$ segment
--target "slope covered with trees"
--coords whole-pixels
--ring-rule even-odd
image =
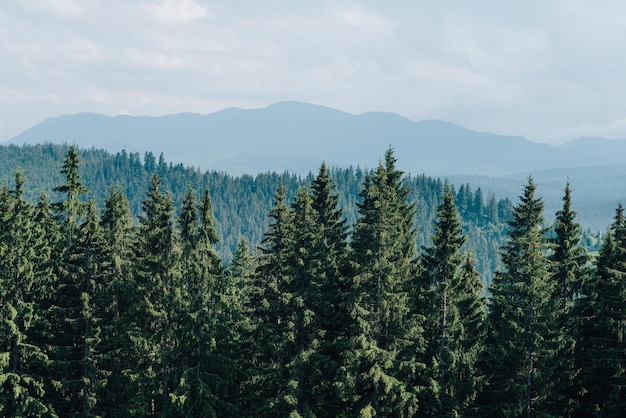
[[[118,188],[110,188],[100,211],[83,173],[80,152],[71,146],[63,158],[54,199],[44,193],[31,203],[26,197],[24,175],[17,171],[10,186],[0,187],[0,410],[3,416],[287,416],[296,417],[527,416],[619,416],[623,408],[626,355],[624,332],[626,227],[621,205],[596,261],[590,262],[582,245],[568,186],[554,227],[545,226],[542,201],[531,177],[513,209],[501,248],[503,262],[491,285],[488,300],[472,253],[463,247],[467,237],[459,196],[470,195],[473,206],[483,201],[479,194],[440,184],[428,242],[417,247],[421,206],[411,179],[398,170],[391,148],[375,169],[363,174],[351,222],[337,180],[325,165],[308,181],[297,179],[295,193],[279,182],[273,194],[262,241],[253,249],[241,234],[230,263],[221,258],[215,247],[220,240],[211,189],[188,187],[179,205],[156,167],[144,186],[140,213],[134,222],[127,196]],[[480,230],[491,227],[480,216],[473,225]]]
[[[212,200],[217,232],[221,240],[215,247],[222,260],[229,263],[241,238],[245,238],[253,248],[260,243],[269,225],[266,215],[272,206],[272,198],[279,185],[283,184],[287,198],[292,199],[299,188],[308,184],[315,178],[313,174],[303,177],[286,173],[268,173],[235,177],[219,172],[205,172],[178,164],[167,164],[162,154],[158,159],[151,153],[143,154],[122,152],[112,155],[102,150],[77,150],[82,162],[80,179],[89,189],[84,197],[93,199],[101,209],[114,186],[120,188],[126,196],[135,223],[142,214],[146,187],[154,173],[158,174],[162,189],[169,191],[175,210],[181,207],[190,187],[197,191],[209,189]],[[466,184],[461,186],[454,192],[468,238],[466,247],[472,250],[482,277],[489,280],[498,263],[498,249],[504,238],[505,223],[509,216],[511,204],[508,199],[498,200],[492,195],[484,196],[480,190],[472,191]],[[15,171],[20,169],[25,175],[24,198],[34,202],[43,193],[55,200],[62,198],[55,188],[65,180],[59,169],[70,146],[47,145],[0,146],[0,184],[8,185],[12,182]],[[443,188],[443,181],[423,176],[408,176],[404,179],[410,194],[409,199],[415,203],[416,241],[418,249],[429,243],[436,211]],[[334,183],[343,218],[349,226],[354,225],[358,214],[356,205],[363,182],[370,170],[358,168],[344,169],[328,168],[328,176]]]

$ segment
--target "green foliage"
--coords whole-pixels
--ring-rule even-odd
[[[231,372],[233,368],[233,359],[228,358],[227,341],[233,339],[229,325],[230,309],[226,295],[230,292],[227,288],[230,284],[225,282],[226,276],[219,259],[212,246],[219,241],[215,231],[211,200],[208,188],[203,194],[199,205],[196,205],[193,192],[190,188],[179,216],[182,278],[180,284],[180,304],[176,319],[178,345],[176,349],[176,364],[183,365],[177,373],[179,377],[178,385],[170,396],[178,413],[184,416],[220,416],[233,415],[234,410],[231,397],[235,379]]]
[[[216,251],[226,265],[230,262],[241,238],[245,237],[252,249],[259,244],[268,228],[267,212],[272,208],[272,196],[280,184],[284,184],[286,198],[291,200],[299,188],[313,181],[313,176],[300,177],[286,173],[265,173],[254,176],[244,175],[236,178],[220,172],[202,172],[192,167],[185,167],[181,164],[169,164],[149,153],[143,155],[121,151],[114,156],[100,149],[77,150],[81,167],[79,181],[90,188],[87,197],[95,199],[98,207],[103,208],[112,187],[122,188],[128,200],[133,219],[137,221],[143,214],[142,203],[145,197],[145,189],[156,169],[164,189],[169,191],[175,207],[181,207],[188,189],[203,190],[210,185],[217,234],[222,238],[215,246]],[[487,196],[487,202],[483,201],[482,193],[472,191],[468,185],[462,185],[457,194],[457,201],[467,239],[466,249],[474,254],[477,268],[486,285],[490,284],[493,273],[499,264],[498,250],[505,238],[505,222],[509,219],[511,204],[507,199],[496,201],[493,196]],[[66,195],[53,191],[59,183],[65,185],[67,179],[59,171],[71,147],[66,145],[45,144],[33,146],[0,146],[0,184],[11,181],[15,169],[22,168],[29,178],[24,193],[26,199],[35,200],[43,193],[64,202]],[[416,244],[418,249],[429,244],[437,209],[443,189],[443,182],[422,175],[405,177],[404,181],[410,191],[409,199],[416,204]],[[356,203],[360,201],[359,194],[368,171],[351,167],[346,169],[327,168],[327,176],[333,181],[336,198],[347,226],[353,226],[358,216]],[[495,206],[488,210],[488,203]]]
[[[543,201],[535,196],[536,186],[530,177],[518,204],[514,209],[510,226],[508,243],[503,247],[503,258],[504,270],[498,274],[491,288],[492,297],[489,306],[489,324],[484,364],[488,384],[484,391],[485,399],[484,415],[499,416],[562,416],[562,411],[556,410],[554,405],[559,395],[552,385],[558,378],[554,371],[560,340],[555,299],[553,299],[554,285],[550,278],[550,265],[546,255],[546,242],[543,224]]]
[[[348,326],[341,354],[344,361],[341,370],[344,379],[341,389],[342,400],[346,403],[346,416],[366,416],[376,414],[402,416],[414,414],[417,409],[417,394],[399,377],[404,369],[416,370],[419,366],[416,356],[421,348],[421,332],[410,308],[412,284],[412,260],[415,256],[415,230],[414,225],[415,205],[408,202],[409,190],[402,180],[402,173],[395,168],[396,160],[391,149],[385,154],[385,159],[371,175],[367,177],[361,195],[363,202],[358,205],[360,217],[355,226],[350,259],[352,272],[348,303],[352,320]]]
[[[56,416],[45,395],[44,384],[45,374],[40,371],[48,365],[49,360],[42,347],[34,344],[33,330],[38,319],[37,300],[35,296],[37,291],[36,251],[40,243],[33,220],[33,207],[23,199],[24,176],[18,171],[15,176],[15,189],[11,192],[5,188],[0,191],[0,361],[0,412],[5,416]]]
[[[137,356],[135,370],[139,371],[133,382],[139,387],[135,390],[143,396],[136,398],[138,414],[151,414],[161,416],[168,416],[170,401],[169,392],[177,382],[173,363],[177,347],[175,335],[176,330],[175,313],[180,302],[179,283],[180,276],[177,264],[178,250],[175,244],[175,233],[173,216],[174,206],[169,193],[161,191],[161,182],[158,174],[154,172],[143,205],[144,215],[140,220],[139,235],[136,247],[136,264],[134,277],[135,300],[131,309],[134,322],[131,328],[131,340],[134,344],[133,351]]]
[[[481,294],[483,290],[480,280],[469,255],[464,256],[460,251],[465,239],[451,189],[446,186],[435,224],[435,233],[432,238],[433,245],[424,249],[421,259],[423,288],[425,289],[425,297],[422,302],[422,309],[427,319],[425,326],[427,343],[426,360],[429,365],[428,380],[424,383],[428,389],[422,412],[435,416],[465,416],[472,405],[478,391],[478,374],[476,363],[483,345],[484,331],[484,314],[485,302]]]
[[[323,163],[316,178],[273,174],[235,178],[166,164],[163,156],[117,154],[50,146],[0,148],[17,158],[27,153],[39,163],[27,171],[32,178],[47,177],[29,188],[21,173],[14,174],[15,189],[0,185],[0,413],[4,416],[451,416],[621,416],[625,401],[626,223],[621,205],[592,267],[583,245],[600,238],[583,233],[575,218],[568,185],[552,230],[545,229],[542,204],[531,178],[512,212],[509,203],[462,185],[457,194],[451,185],[423,177],[410,177],[397,170],[392,149],[374,171],[330,169]],[[491,300],[485,309],[484,282],[491,283]],[[46,173],[47,163],[61,165],[61,173]]]
[[[579,336],[580,346],[577,350],[578,364],[581,370],[578,382],[582,395],[581,404],[581,416],[616,417],[623,414],[623,407],[626,401],[626,392],[624,384],[626,380],[626,344],[624,336],[626,335],[626,287],[623,282],[626,275],[625,255],[626,251],[626,222],[624,218],[624,210],[621,203],[616,210],[615,219],[605,240],[596,263],[596,268],[582,286],[581,295],[576,301],[575,310],[579,324]]]

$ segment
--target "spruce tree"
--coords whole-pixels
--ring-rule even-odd
[[[285,187],[281,183],[273,198],[274,205],[268,216],[270,220],[269,228],[263,239],[259,264],[249,290],[251,309],[251,330],[248,338],[249,350],[253,353],[244,366],[250,373],[244,384],[242,415],[286,416],[292,411],[294,401],[285,391],[287,357],[285,355],[290,339],[288,334],[293,331],[288,328],[288,322],[285,317],[285,300],[282,295],[291,279],[289,275],[289,252],[292,248],[293,226],[292,215],[286,203]]]
[[[33,327],[37,320],[37,267],[35,251],[40,243],[33,222],[33,207],[23,199],[24,176],[18,171],[15,176],[15,187],[11,196],[5,188],[0,194],[0,316],[0,412],[4,416],[56,416],[45,397],[43,372],[46,368],[49,359],[33,335]]]
[[[476,416],[478,412],[476,406],[476,399],[485,382],[479,364],[482,353],[485,348],[485,341],[487,329],[487,316],[486,312],[487,298],[483,296],[484,286],[479,274],[475,267],[475,262],[470,252],[467,252],[459,273],[459,283],[457,291],[459,298],[457,302],[458,315],[462,323],[462,328],[459,334],[458,368],[457,373],[457,396],[465,401],[462,409],[465,416]]]
[[[482,411],[483,416],[559,416],[551,407],[558,394],[552,387],[553,380],[558,378],[551,370],[556,360],[555,331],[557,324],[551,299],[555,289],[550,278],[550,264],[546,257],[546,240],[543,225],[543,201],[535,196],[536,186],[530,177],[518,204],[514,207],[508,235],[508,241],[502,250],[503,271],[497,274],[491,287],[492,296],[489,307],[489,324],[485,354],[483,360],[488,384],[483,393],[485,406]]]
[[[171,413],[170,395],[178,381],[173,364],[175,345],[177,341],[175,337],[175,323],[172,316],[179,299],[176,293],[179,276],[177,269],[178,252],[174,238],[175,231],[173,217],[174,207],[170,194],[162,191],[159,175],[155,173],[152,177],[143,206],[144,216],[140,218],[139,234],[135,252],[137,261],[134,275],[135,281],[135,301],[130,310],[134,321],[129,326],[130,337],[134,344],[133,350],[135,368],[131,371],[135,394],[132,406],[128,412],[132,415],[143,416],[149,415],[166,416]]]
[[[580,330],[579,323],[575,317],[574,304],[581,291],[583,280],[586,274],[586,265],[588,258],[585,249],[581,246],[582,230],[580,226],[575,220],[576,212],[572,210],[570,185],[568,181],[564,192],[562,209],[557,212],[553,229],[554,235],[551,240],[553,253],[549,256],[552,267],[552,280],[554,287],[553,301],[556,301],[555,306],[558,330],[561,334],[560,348],[555,367],[560,378],[555,384],[555,388],[562,396],[555,398],[555,409],[561,411],[562,416],[568,416],[578,409],[577,402],[579,388],[577,387],[576,376],[579,372],[575,363],[575,352],[576,340],[582,336],[578,335]]]
[[[315,313],[318,332],[319,347],[310,360],[314,365],[315,372],[309,376],[313,388],[312,395],[315,399],[314,411],[317,416],[335,416],[341,409],[341,404],[336,388],[341,376],[336,376],[340,366],[341,339],[350,321],[350,313],[344,302],[349,287],[345,277],[347,268],[347,227],[336,190],[336,186],[325,163],[322,163],[318,174],[311,184],[312,203],[315,219],[315,232],[313,236],[313,247],[309,262],[314,269],[311,279],[318,295],[314,299],[314,304],[312,308]]]
[[[44,379],[46,387],[46,397],[51,399],[55,389],[50,385],[54,372],[54,365],[51,347],[52,338],[54,334],[54,318],[52,314],[58,287],[58,266],[62,249],[61,240],[61,227],[56,220],[52,205],[48,201],[46,195],[42,193],[36,206],[34,214],[33,234],[36,238],[33,247],[35,280],[34,285],[38,291],[34,292],[35,312],[31,329],[31,340],[33,345],[42,347],[47,356],[39,367],[40,372]]]
[[[83,222],[79,227],[77,236],[68,258],[69,262],[67,272],[74,286],[78,291],[75,295],[73,291],[65,294],[67,303],[79,306],[76,318],[68,331],[77,336],[72,349],[80,350],[80,371],[76,370],[77,374],[77,382],[67,382],[71,389],[71,396],[80,401],[79,405],[71,413],[78,416],[97,416],[96,408],[98,392],[105,383],[105,374],[100,365],[101,322],[98,297],[105,278],[106,243],[97,213],[95,202],[91,199],[87,205],[87,211]],[[76,294],[79,299],[74,301]]]
[[[581,412],[600,417],[615,417],[623,415],[623,408],[626,401],[626,325],[626,287],[624,283],[626,275],[626,223],[621,203],[616,210],[615,219],[606,237],[597,260],[595,271],[583,285],[582,296],[576,300],[581,326],[579,357],[581,361],[582,405]]]
[[[249,369],[252,364],[251,360],[255,354],[255,343],[253,339],[254,326],[253,319],[255,292],[259,289],[254,286],[255,274],[257,263],[256,255],[252,254],[245,238],[241,238],[238,244],[232,260],[227,269],[232,285],[232,293],[230,294],[232,322],[233,329],[236,339],[232,345],[233,358],[235,362],[234,379],[238,384],[239,388],[237,395],[238,399],[237,404],[239,411],[245,411],[248,407],[247,391],[254,375]]]
[[[83,227],[82,220],[85,204],[80,197],[88,190],[82,182],[79,171],[80,159],[75,145],[68,152],[60,172],[65,175],[65,183],[54,189],[64,195],[64,199],[54,205],[60,222],[61,238],[54,254],[54,266],[56,281],[52,283],[50,301],[47,313],[51,328],[50,333],[50,356],[53,363],[53,370],[50,383],[50,393],[56,412],[60,415],[79,415],[90,416],[95,401],[93,384],[90,367],[92,347],[98,331],[93,328],[95,320],[92,316],[93,308],[91,301],[94,295],[92,271],[84,272],[85,263],[89,264],[88,270],[92,268],[88,253],[83,260],[82,250],[92,251],[84,247],[96,243],[79,241],[85,231],[78,229]],[[95,208],[90,215],[88,222],[97,222]]]
[[[563,198],[563,208],[557,212],[554,227],[554,236],[552,242],[553,253],[550,257],[553,267],[553,279],[556,283],[555,295],[560,301],[561,308],[567,313],[573,305],[575,296],[579,292],[584,272],[584,268],[588,260],[585,250],[581,245],[582,231],[580,224],[575,221],[576,213],[571,207],[571,190],[568,182],[566,186]]]
[[[341,353],[344,363],[340,371],[343,376],[338,387],[345,405],[345,416],[411,416],[417,412],[417,396],[401,376],[408,370],[414,371],[418,369],[415,346],[421,335],[411,318],[409,287],[412,270],[412,260],[415,254],[415,231],[414,226],[415,206],[407,202],[409,192],[402,180],[402,172],[396,169],[394,153],[390,148],[385,155],[384,163],[380,164],[373,174],[367,177],[361,195],[363,201],[357,206],[360,217],[353,232],[351,262],[353,271],[352,284],[348,298],[352,318]]]
[[[289,327],[294,330],[288,333],[289,342],[285,353],[288,359],[287,370],[286,392],[292,409],[290,415],[301,416],[315,416],[316,402],[315,393],[319,391],[322,379],[318,365],[320,358],[319,349],[323,331],[320,326],[319,319],[321,305],[318,277],[322,275],[323,264],[316,253],[316,242],[319,237],[319,228],[308,189],[300,188],[292,205],[293,227],[292,247],[289,253],[288,265],[291,270],[289,280],[282,294],[285,299],[285,319],[290,322]]]
[[[234,416],[233,395],[228,391],[233,389],[232,362],[225,353],[226,340],[231,339],[227,330],[230,329],[225,296],[224,274],[220,259],[215,252],[214,246],[218,241],[210,196],[208,189],[203,194],[200,204],[196,209],[195,197],[191,188],[183,203],[179,220],[180,230],[182,274],[181,287],[181,309],[178,314],[180,347],[177,351],[177,363],[181,365],[180,380],[172,396],[177,412],[183,416],[203,417],[208,416]]]
[[[471,405],[476,395],[478,378],[475,364],[482,344],[483,331],[480,324],[483,299],[480,295],[481,290],[480,281],[472,268],[470,259],[463,255],[461,248],[465,241],[453,193],[446,184],[438,211],[432,246],[423,249],[422,260],[424,287],[428,290],[424,309],[427,314],[427,322],[425,328],[428,344],[426,355],[430,368],[429,395],[421,411],[436,416],[462,416]]]
[[[135,261],[132,250],[135,242],[135,234],[128,200],[122,190],[114,187],[110,189],[100,221],[106,243],[106,251],[103,262],[102,281],[96,290],[98,315],[101,320],[101,340],[98,348],[100,355],[100,369],[106,372],[106,385],[101,386],[98,396],[97,410],[104,416],[117,416],[130,409],[134,392],[131,378],[136,371],[133,360],[133,349],[127,330],[133,321],[131,308],[135,295],[133,268]]]
[[[82,183],[79,169],[81,162],[77,147],[74,144],[67,153],[62,167],[60,173],[65,175],[65,183],[53,189],[65,196],[65,199],[55,205],[61,218],[61,224],[63,225],[66,242],[66,247],[70,247],[79,221],[79,217],[82,213],[84,208],[84,202],[81,202],[80,196],[87,192],[86,186]]]

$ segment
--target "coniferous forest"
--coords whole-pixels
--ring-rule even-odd
[[[87,417],[149,416],[172,417],[457,417],[622,417],[626,396],[626,219],[621,205],[596,257],[587,252],[582,227],[577,223],[569,184],[564,186],[563,205],[551,226],[544,220],[543,203],[530,176],[516,203],[473,192],[422,177],[412,178],[399,171],[391,148],[373,170],[337,170],[321,165],[318,173],[301,180],[287,174],[237,180],[215,173],[209,175],[137,156],[119,155],[90,176],[83,176],[81,153],[70,146],[57,170],[61,180],[52,186],[35,184],[41,192],[34,199],[25,179],[36,169],[25,167],[0,192],[0,409],[2,416]],[[252,189],[240,189],[237,211],[216,192],[226,183],[264,188],[274,183],[269,210],[252,225],[236,225],[242,220],[230,219],[228,229],[219,225],[234,213],[258,211]],[[120,171],[141,181],[150,173],[141,193],[113,186]],[[39,147],[36,153],[57,152],[59,148]],[[487,249],[496,243],[500,259]],[[99,196],[106,183],[106,197]]]

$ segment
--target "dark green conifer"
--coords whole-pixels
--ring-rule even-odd
[[[51,284],[51,295],[46,314],[50,323],[50,357],[53,363],[53,372],[50,377],[50,395],[57,413],[64,416],[75,415],[91,416],[96,402],[95,392],[100,384],[101,375],[96,377],[95,360],[93,354],[99,332],[94,312],[93,300],[100,261],[95,253],[101,254],[104,246],[93,201],[90,208],[89,217],[82,222],[85,205],[79,198],[88,190],[81,181],[79,172],[80,160],[77,149],[74,145],[67,154],[60,172],[65,175],[65,183],[54,189],[64,195],[64,200],[54,205],[58,214],[62,236],[53,254],[56,281]]]
[[[84,202],[80,202],[80,196],[87,192],[86,186],[82,183],[79,169],[81,162],[77,147],[74,144],[67,153],[62,167],[60,173],[65,175],[65,183],[55,188],[54,190],[64,195],[65,199],[55,205],[61,217],[61,223],[63,226],[67,242],[66,243],[67,247],[71,246],[74,232],[78,225],[79,217],[82,213],[84,208]]]
[[[7,189],[0,191],[0,385],[0,413],[4,416],[56,416],[45,396],[44,380],[49,360],[36,338],[32,329],[37,322],[39,313],[36,296],[38,272],[35,252],[40,242],[33,223],[33,207],[23,199],[24,176],[18,171],[15,176],[15,188],[10,196]]]
[[[384,162],[380,164],[373,174],[367,177],[361,195],[363,201],[357,206],[360,216],[353,233],[351,262],[353,271],[352,285],[348,299],[352,318],[341,353],[344,364],[340,369],[343,377],[337,385],[345,405],[344,415],[370,417],[375,415],[390,416],[413,416],[417,411],[417,396],[406,380],[401,378],[405,372],[415,373],[419,367],[417,358],[416,343],[419,347],[421,334],[413,320],[410,305],[410,281],[412,273],[412,260],[415,254],[415,231],[414,226],[415,206],[407,202],[409,191],[402,181],[402,172],[396,169],[393,152],[390,148],[386,153]]]
[[[552,408],[558,393],[553,388],[553,380],[558,378],[553,372],[556,356],[557,323],[551,298],[555,288],[550,278],[550,264],[546,257],[546,240],[543,225],[543,201],[535,196],[536,186],[530,177],[519,203],[513,210],[513,218],[510,222],[509,240],[502,250],[503,271],[497,274],[491,287],[492,296],[489,307],[489,327],[483,363],[485,368],[488,384],[483,392],[485,406],[482,411],[482,416],[559,416]]]
[[[100,221],[106,245],[106,251],[102,268],[102,281],[97,288],[96,296],[98,315],[101,319],[101,341],[98,347],[100,357],[99,361],[101,370],[106,371],[106,384],[101,387],[98,396],[97,410],[104,416],[113,416],[120,415],[131,408],[131,401],[135,394],[132,383],[132,376],[137,372],[133,359],[133,345],[128,336],[128,328],[133,322],[131,307],[135,297],[135,290],[133,273],[134,257],[132,250],[135,242],[135,234],[128,200],[122,190],[114,187],[110,189]]]
[[[167,416],[171,413],[170,406],[170,395],[178,381],[176,377],[173,361],[175,354],[175,323],[172,316],[178,299],[177,292],[179,275],[177,269],[178,252],[174,239],[173,203],[170,194],[162,191],[159,175],[155,173],[152,177],[143,206],[144,215],[140,220],[138,241],[136,246],[135,301],[130,309],[134,322],[129,327],[130,337],[134,344],[133,351],[136,356],[134,360],[135,368],[132,374],[135,395],[132,408],[128,411],[132,415],[143,416],[148,415]]]
[[[553,265],[553,279],[556,283],[556,291],[555,295],[560,301],[561,306],[567,313],[571,308],[575,297],[580,288],[585,266],[588,260],[585,250],[581,245],[582,231],[580,224],[575,221],[576,213],[571,207],[571,190],[568,182],[565,189],[562,209],[557,212],[554,228],[555,237],[551,240],[553,252],[550,258]]]
[[[244,366],[250,373],[244,384],[243,404],[242,415],[286,416],[292,411],[293,401],[285,391],[287,357],[285,355],[290,339],[288,334],[294,332],[287,327],[285,301],[282,295],[291,280],[289,273],[289,253],[293,247],[293,222],[292,215],[286,203],[285,187],[281,184],[274,196],[274,206],[268,215],[270,222],[268,231],[264,237],[259,263],[249,294],[252,308],[251,317],[251,331],[248,340],[250,345],[248,349],[253,353]]]
[[[557,322],[557,331],[561,333],[559,344],[559,352],[554,366],[559,379],[554,382],[555,390],[559,392],[560,396],[554,398],[554,411],[561,411],[561,416],[569,416],[578,409],[578,389],[575,376],[579,373],[576,363],[575,354],[576,339],[584,338],[580,333],[579,323],[573,309],[575,301],[580,294],[584,277],[587,273],[586,266],[588,259],[585,249],[581,246],[582,230],[579,224],[575,221],[576,213],[572,208],[570,187],[568,182],[564,192],[562,209],[557,212],[554,227],[554,235],[551,241],[553,251],[549,258],[552,264],[552,279],[554,287],[553,304],[555,310]]]
[[[623,415],[626,398],[626,282],[626,223],[621,203],[617,209],[614,221],[600,251],[595,270],[588,280],[584,282],[580,298],[576,299],[576,313],[580,323],[579,346],[577,345],[577,357],[580,361],[581,409],[580,417],[586,414],[601,417],[615,417]]]
[[[69,292],[65,294],[68,304],[79,302],[78,316],[73,322],[73,327],[67,330],[78,337],[72,348],[77,350],[76,358],[80,356],[80,371],[76,370],[77,376],[77,382],[66,381],[70,386],[70,397],[76,397],[80,402],[79,409],[74,410],[71,414],[79,416],[96,416],[97,394],[105,383],[106,373],[100,368],[101,354],[100,350],[102,318],[99,317],[98,300],[101,288],[105,284],[106,256],[106,243],[96,210],[95,201],[89,200],[83,223],[79,227],[78,234],[68,258],[68,274],[77,290],[78,301],[73,300],[74,294]]]
[[[181,365],[179,382],[171,397],[178,413],[184,416],[234,416],[233,393],[234,378],[232,360],[228,358],[227,341],[231,339],[230,330],[230,318],[227,312],[225,275],[219,258],[215,252],[214,246],[218,241],[210,196],[208,189],[204,192],[200,204],[196,207],[194,192],[190,189],[184,201],[179,218],[180,229],[182,277],[180,289],[180,297],[181,303],[177,318],[179,331],[180,346],[177,351],[177,363]]]
[[[313,285],[318,295],[314,298],[313,311],[315,312],[319,346],[310,360],[315,366],[315,372],[309,376],[315,401],[314,410],[317,417],[334,416],[342,409],[336,386],[340,379],[337,373],[341,364],[339,354],[341,350],[340,344],[350,321],[350,311],[344,302],[349,288],[345,275],[347,268],[347,227],[337,193],[337,187],[326,164],[322,163],[318,174],[311,184],[312,202],[315,218],[315,223],[309,226],[315,231],[313,238],[313,251],[310,255],[310,261]]]
[[[424,307],[427,318],[425,329],[428,346],[426,354],[429,370],[428,395],[421,410],[434,416],[464,416],[476,397],[478,374],[476,368],[477,355],[482,347],[484,332],[481,328],[481,315],[484,305],[479,279],[471,264],[471,260],[462,254],[461,248],[465,241],[457,209],[454,202],[455,198],[447,184],[438,211],[432,247],[425,247],[422,256],[422,266],[424,285],[427,290]]]
[[[321,307],[318,277],[322,274],[322,261],[317,256],[316,242],[319,237],[319,226],[316,221],[316,214],[312,206],[312,199],[307,189],[302,188],[297,191],[292,207],[293,227],[292,247],[289,252],[289,279],[282,294],[285,301],[285,315],[290,331],[285,336],[290,340],[286,346],[287,370],[287,379],[285,383],[286,399],[291,409],[290,414],[296,416],[314,416],[316,407],[315,393],[319,391],[322,378],[318,364],[320,358],[319,349],[323,331],[320,326],[318,315]]]

